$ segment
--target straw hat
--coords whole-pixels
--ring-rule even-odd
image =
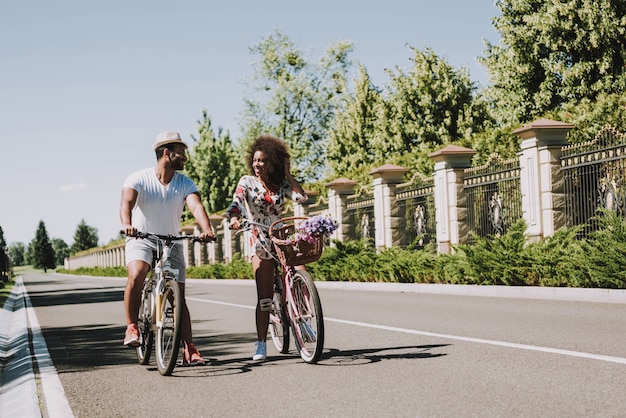
[[[153,148],[155,151],[159,147],[164,145],[171,144],[180,144],[187,148],[188,148],[187,144],[182,141],[178,132],[164,132],[157,135]]]

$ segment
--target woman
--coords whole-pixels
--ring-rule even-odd
[[[286,199],[302,202],[307,199],[305,192],[290,172],[290,156],[285,142],[272,136],[260,136],[254,140],[248,151],[247,165],[252,175],[245,175],[239,180],[232,202],[227,211],[227,215],[230,219],[230,229],[237,229],[241,227],[240,221],[242,217],[254,222],[261,223],[268,226],[281,217]],[[253,231],[252,248],[252,263],[257,290],[256,323],[257,334],[256,351],[252,359],[257,361],[266,359],[266,339],[269,323],[269,312],[273,296],[274,264],[273,251],[272,243],[266,231],[256,227]]]

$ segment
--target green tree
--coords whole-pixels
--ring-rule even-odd
[[[214,213],[226,208],[231,198],[238,180],[245,171],[234,149],[228,132],[224,133],[220,127],[217,132],[217,136],[213,131],[210,118],[206,110],[202,110],[202,119],[198,121],[198,138],[192,136],[194,142],[190,152],[189,158],[185,166],[185,172],[198,186],[203,204],[208,213]],[[190,214],[186,212],[185,218],[191,218]]]
[[[55,259],[55,253],[48,236],[44,222],[40,221],[35,238],[32,242],[33,254],[34,258],[33,263],[34,268],[43,269],[46,273],[48,268],[56,268]]]
[[[414,54],[411,60],[414,66],[406,73],[397,67],[395,72],[388,71],[391,81],[386,99],[377,119],[378,122],[372,144],[376,163],[391,162],[427,174],[432,171],[433,165],[428,155],[443,145],[454,143],[458,145],[469,145],[473,134],[481,132],[490,122],[486,104],[477,94],[477,86],[470,80],[467,68],[455,69],[444,59],[438,56],[429,48],[422,50],[410,46]]]
[[[86,224],[85,220],[83,218],[78,225],[73,237],[74,238],[74,242],[71,248],[71,253],[74,254],[81,251],[96,247],[98,246],[98,238],[97,229]]]
[[[0,226],[0,276],[4,282],[8,281],[11,265],[9,255],[7,251],[7,245],[4,236],[4,232]]]
[[[575,104],[585,100],[593,104],[600,94],[623,94],[625,90],[626,36],[626,3],[622,0],[498,0],[496,3],[502,14],[494,19],[494,26],[501,36],[500,45],[494,45],[487,41],[485,54],[480,60],[489,70],[491,85],[485,92],[493,106],[494,115],[500,124],[513,125],[528,122],[550,111],[559,111],[565,103]]]
[[[8,250],[9,256],[14,266],[21,266],[25,264],[25,247],[24,243],[20,242],[14,242],[8,245]]]
[[[346,96],[343,110],[337,113],[329,130],[328,164],[332,170],[332,177],[345,177],[363,184],[368,184],[371,180],[368,172],[375,160],[372,144],[378,117],[378,113],[382,100],[380,90],[373,85],[365,67],[359,64],[359,74],[355,81],[354,93]]]
[[[0,227],[0,250],[5,251],[6,251],[7,247],[7,244],[5,239],[3,230],[1,226]]]
[[[59,238],[53,238],[51,242],[52,247],[55,253],[55,261],[56,265],[64,266],[64,261],[66,257],[69,257],[70,253],[70,249],[66,242]]]
[[[317,64],[308,61],[304,53],[296,48],[294,42],[278,29],[250,49],[251,53],[258,55],[259,59],[253,66],[253,76],[249,83],[255,96],[245,98],[243,125],[244,139],[241,144],[245,149],[251,139],[262,133],[272,134],[285,140],[289,145],[293,160],[292,166],[295,176],[304,181],[312,181],[322,178],[325,172],[327,132],[342,97],[346,93],[347,77],[351,63],[347,57],[353,48],[351,42],[338,42],[329,46]]]
[[[35,260],[34,245],[35,240],[34,239],[30,241],[26,247],[25,254],[24,252],[25,260],[25,264],[28,265],[33,265]]]

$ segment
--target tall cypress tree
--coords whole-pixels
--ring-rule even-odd
[[[43,269],[45,273],[49,267],[53,269],[56,267],[54,250],[48,236],[44,222],[40,221],[33,244],[33,266],[38,269]]]

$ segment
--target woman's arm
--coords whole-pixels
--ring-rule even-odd
[[[293,176],[290,170],[290,162],[288,159],[285,163],[285,176],[290,186],[292,191],[302,196],[302,201],[304,201],[308,198],[303,188]]]

